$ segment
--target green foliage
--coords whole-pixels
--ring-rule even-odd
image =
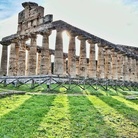
[[[72,85],[73,91],[65,89],[70,85],[60,86],[56,84],[51,85],[51,89],[56,88],[50,91],[53,95],[47,94],[45,86],[36,88],[31,90],[32,94],[37,92],[40,95],[17,95],[9,96],[0,99],[0,138],[63,138],[116,138],[127,137],[125,138],[134,137],[138,137],[138,100],[129,100],[125,99],[125,95],[130,95],[131,93],[138,94],[134,92],[125,92],[119,89],[116,92],[113,88],[109,87],[108,91],[105,91],[103,87],[98,86],[98,90],[95,90],[96,86],[93,88],[86,85],[84,90],[82,85],[78,86]],[[28,86],[21,86],[19,90],[24,90],[30,92]],[[17,89],[10,85],[5,89]],[[4,91],[1,88],[0,91]],[[46,93],[40,93],[44,91]]]

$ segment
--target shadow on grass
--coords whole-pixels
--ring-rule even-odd
[[[138,99],[134,100],[135,99],[131,100],[127,100],[132,102],[138,104]]]
[[[96,95],[97,96],[103,95],[99,90],[96,90],[96,86],[94,88],[87,85],[86,85],[86,89],[88,90],[86,91],[87,94],[87,91],[88,91],[88,94],[90,94],[90,95]],[[94,89],[95,88],[95,89]]]
[[[32,96],[32,97],[24,102],[21,106],[5,115],[1,118],[0,119],[0,136],[1,138],[8,137],[12,137],[10,138],[16,137],[20,137],[25,138],[29,137],[30,138],[32,137],[33,138],[33,133],[35,133],[35,129],[36,131],[38,127],[43,118],[48,112],[53,101],[55,97],[56,96]]]
[[[113,137],[117,137],[116,131],[110,126],[107,125],[103,119],[103,116],[97,110],[93,105],[87,98],[88,97],[81,96],[79,97],[68,97],[69,101],[69,103],[70,107],[69,107],[71,119],[70,118],[71,129],[72,127],[71,137],[73,138],[92,137],[97,138],[104,137],[109,138]]]
[[[138,111],[137,111],[134,109],[125,105],[124,103],[117,100],[111,97],[106,97],[100,96],[102,97],[97,97],[99,98],[107,104],[113,108],[121,114],[126,118],[132,121],[134,126],[138,127]]]

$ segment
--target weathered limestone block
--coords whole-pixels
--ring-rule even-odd
[[[112,49],[112,57],[111,55],[112,59],[112,63],[111,70],[112,78],[113,80],[117,80],[118,79],[117,74],[118,76],[117,72],[117,68],[118,64],[117,59],[117,54],[114,49],[113,51]]]
[[[84,77],[88,76],[87,75],[87,67],[86,54],[86,39],[82,37],[77,38],[80,40],[80,51],[79,64],[79,76]]]
[[[124,61],[123,56],[121,53],[118,53],[117,57],[118,59],[118,64],[117,68],[118,80],[123,80],[123,59]]]
[[[40,23],[40,19],[42,19],[44,15],[44,8],[40,6],[37,5],[39,4],[32,2],[26,2],[22,3],[22,4],[24,8],[24,10],[19,13],[18,16],[18,33],[22,32],[23,33],[27,32],[29,28],[30,29],[31,29],[39,25]]]
[[[98,56],[97,69],[97,77],[100,78],[105,78],[104,69],[104,63],[105,65],[104,61],[105,63],[104,56],[104,48],[99,42],[98,47]]]
[[[130,77],[129,78],[130,73],[129,75],[128,61],[128,58],[125,54],[124,56],[124,60],[123,69],[123,73],[124,79],[125,81],[129,81]]]
[[[111,54],[112,54],[110,49],[108,48],[106,48],[105,53],[105,78],[107,79],[111,79],[112,78],[111,71],[111,62],[112,64]]]
[[[76,50],[75,39],[75,35],[71,34],[70,35],[69,43],[68,54],[68,72],[71,77],[75,77],[76,75]]]
[[[36,61],[37,55],[36,57],[37,51],[37,46],[36,39],[36,35],[32,35],[31,38],[31,42],[30,49],[28,54],[29,54],[28,68],[28,75],[36,75]]]
[[[95,44],[91,41],[89,41],[90,45],[90,49],[89,60],[89,69],[88,74],[89,78],[96,78],[96,65],[95,52]]]
[[[7,74],[7,63],[8,49],[8,44],[3,44],[2,51],[1,64],[0,75],[2,76],[6,76]]]
[[[62,31],[61,30],[57,30],[56,39],[55,53],[54,68],[54,74],[58,75],[62,75],[64,72],[63,56],[63,44]]]
[[[19,48],[18,43],[11,43],[11,46],[9,60],[9,71],[8,75],[11,76],[17,76],[18,66],[19,51]]]
[[[51,62],[49,50],[49,38],[50,32],[48,33],[44,33],[43,35],[43,39],[41,53],[41,68],[40,66],[41,73],[39,74],[46,74],[44,75],[51,73],[49,71],[51,67]]]
[[[26,48],[25,41],[23,40],[21,40],[19,47],[19,55],[18,64],[18,68],[17,75],[20,76],[24,76],[25,74],[25,66],[26,52]]]

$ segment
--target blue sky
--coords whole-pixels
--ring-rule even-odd
[[[17,13],[22,9],[21,4],[21,3],[25,1],[23,0],[0,0],[0,20],[8,18],[16,13]],[[43,3],[41,2],[45,0],[33,0],[34,2],[38,2],[39,1],[40,4]]]
[[[32,0],[35,2],[44,7],[45,7],[45,14],[49,14],[50,13],[54,15],[54,20],[63,20],[71,24],[89,32],[93,34],[103,38],[116,44],[121,44],[138,46],[138,0]],[[18,13],[24,8],[20,4],[25,1],[23,0],[0,0],[0,39],[5,36],[8,35],[16,33],[17,27],[17,17]]]

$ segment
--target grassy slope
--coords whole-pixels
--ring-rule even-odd
[[[37,96],[26,95],[20,96],[12,96],[0,99],[0,137],[7,137],[14,138],[18,137],[25,138],[46,138],[44,137],[51,138],[84,138],[86,137],[91,138],[111,138],[124,137],[128,138],[133,137],[138,137],[138,100],[127,100],[123,97],[123,93],[120,91],[116,92],[112,89],[106,93],[102,88],[97,91],[91,88],[88,88],[87,91],[80,91],[80,88],[75,87],[73,91],[77,91],[77,96],[71,96],[67,95],[64,88],[57,88],[61,92],[54,96],[41,95]],[[79,96],[78,97],[78,93],[80,93],[83,95]],[[68,93],[73,93],[72,91]]]

